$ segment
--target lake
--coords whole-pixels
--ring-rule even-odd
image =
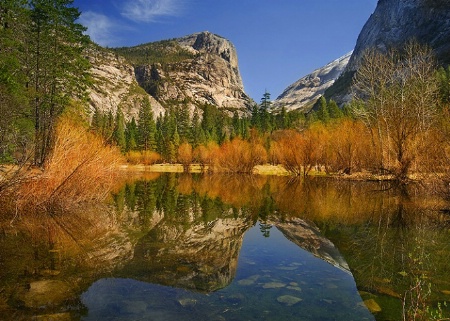
[[[412,185],[399,187],[386,182],[366,182],[344,181],[327,178],[294,179],[290,177],[168,174],[145,173],[119,180],[108,202],[75,208],[68,212],[39,213],[2,221],[0,233],[0,314],[4,320],[27,320],[34,317],[38,320],[378,320],[439,320],[449,316],[450,310],[446,304],[450,297],[450,270],[448,262],[450,251],[450,203],[431,186]]]

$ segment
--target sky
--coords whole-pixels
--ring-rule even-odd
[[[162,40],[176,38],[203,31],[209,31],[230,40],[236,48],[239,61],[239,66],[246,93],[256,101],[260,101],[265,91],[270,92],[272,101],[290,85],[302,77],[353,50],[358,36],[363,26],[376,7],[377,0],[180,0],[74,0],[74,4],[81,12],[79,22],[88,28],[87,32],[93,41],[100,45],[107,47],[132,46]]]

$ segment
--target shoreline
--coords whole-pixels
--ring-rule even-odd
[[[167,163],[162,163],[160,164],[147,165],[139,164],[123,164],[119,166],[119,170],[123,172],[133,172],[137,173],[141,172],[154,173],[185,173],[184,168],[182,164],[177,163],[173,164]],[[389,181],[394,180],[394,176],[390,175],[379,175],[368,172],[356,172],[350,175],[338,173],[327,174],[327,172],[311,170],[307,176],[308,177],[321,177],[347,180],[362,181]],[[264,165],[256,165],[251,173],[229,173],[227,174],[244,175],[256,175],[279,176],[304,177],[293,175],[281,165],[274,165],[266,164]],[[189,165],[189,174],[222,174],[227,172],[220,172],[208,171],[208,166],[203,167],[199,164],[198,163]],[[411,177],[411,181],[428,181],[436,179],[427,178]]]

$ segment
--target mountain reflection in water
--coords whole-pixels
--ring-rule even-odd
[[[177,269],[167,265],[168,275],[177,286],[173,287],[160,286],[167,283],[168,279],[162,278],[159,269],[156,277],[150,262],[146,264],[148,275],[141,268],[138,273],[143,273],[146,283],[137,281],[136,272],[132,273],[129,278],[109,278],[99,280],[82,295],[82,302],[87,306],[89,313],[84,320],[110,319],[119,320],[138,319],[187,320],[374,320],[372,316],[362,302],[351,275],[340,270],[308,253],[289,241],[273,226],[269,237],[264,237],[258,224],[246,231],[242,245],[236,245],[240,248],[239,261],[235,260],[232,265],[238,267],[224,274],[233,273],[232,277],[225,280],[209,265],[221,257],[220,249],[212,249],[210,255],[211,260],[205,268],[194,262],[190,272],[174,273]],[[203,280],[208,280],[207,284],[217,284],[224,287],[210,292],[204,292]],[[196,277],[200,279],[201,292],[185,290],[185,284],[190,289]],[[190,262],[196,255],[188,258],[184,255],[183,263]],[[225,261],[230,258],[225,255],[220,261]],[[158,267],[161,260],[156,259]],[[199,243],[192,250],[196,249]]]
[[[110,205],[98,205],[69,213],[23,217],[11,226],[9,217],[1,224],[0,246],[0,313],[10,319],[25,319],[34,314],[45,318],[57,314],[73,320],[129,320],[142,316],[153,320],[373,320],[365,305],[370,307],[377,320],[397,320],[414,309],[446,314],[445,307],[441,312],[437,303],[445,301],[450,289],[446,258],[450,252],[448,241],[448,217],[440,210],[449,208],[446,201],[413,188],[402,190],[388,189],[380,183],[343,182],[327,179],[294,180],[284,177],[151,174],[155,177],[130,179],[115,191]],[[68,290],[59,296],[54,287]],[[425,298],[419,302],[415,297]]]

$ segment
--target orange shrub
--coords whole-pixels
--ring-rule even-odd
[[[197,162],[202,166],[203,170],[205,169],[206,165],[213,165],[214,161],[214,158],[218,155],[220,147],[215,143],[213,142],[208,142],[207,145],[201,145],[194,149],[193,154],[193,159]]]
[[[345,119],[332,126],[330,131],[329,144],[330,154],[331,154],[328,165],[331,171],[350,174],[355,171],[359,171],[372,167],[375,162],[373,160],[374,149],[372,143],[369,130],[367,128],[362,122],[349,119]]]
[[[295,175],[302,175],[306,176],[310,171],[317,160],[316,147],[313,137],[309,131],[301,133],[293,130],[286,130],[281,133],[278,138],[275,145],[274,145],[276,157],[286,170]]]
[[[139,164],[147,165],[151,165],[156,163],[161,160],[161,156],[157,153],[153,151],[131,151],[126,154],[126,159],[128,163],[136,165]]]
[[[187,172],[189,168],[189,166],[192,162],[193,158],[193,153],[192,146],[188,143],[185,142],[180,145],[178,149],[178,162],[180,162],[183,166],[184,170]]]
[[[81,125],[79,120],[65,114],[57,123],[54,146],[53,150],[45,166],[43,174],[23,184],[18,190],[17,207],[27,207],[33,209],[41,209],[48,210],[56,207],[63,208],[68,208],[84,202],[102,199],[108,196],[114,182],[115,175],[118,165],[125,162],[119,150],[115,147],[106,146],[101,138],[89,132]]]
[[[226,142],[220,147],[220,151],[216,159],[215,166],[219,171],[238,173],[251,173],[255,165],[267,163],[267,153],[264,147],[260,144],[255,142],[253,144],[239,138],[235,138],[230,142]]]

